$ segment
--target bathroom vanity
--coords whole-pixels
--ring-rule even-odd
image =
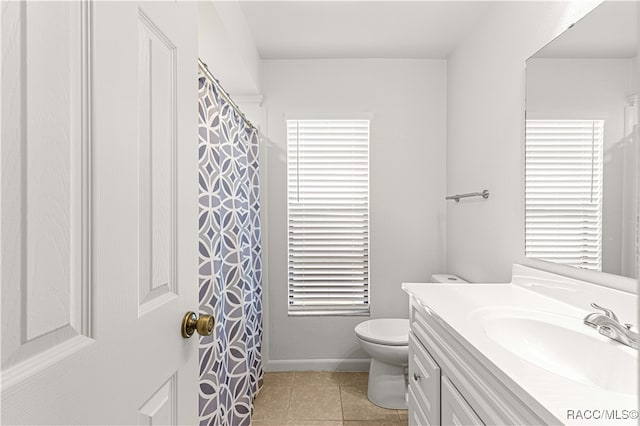
[[[598,311],[590,306],[591,302],[613,309],[621,321],[635,322],[637,313],[637,295],[519,265],[514,265],[511,284],[440,284],[404,283],[403,289],[410,297],[409,380],[408,400],[410,425],[581,424],[637,424],[637,403],[638,351],[602,335],[595,329],[584,324],[584,317]]]

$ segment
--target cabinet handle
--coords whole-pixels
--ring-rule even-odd
[[[414,372],[413,377],[415,381],[419,381],[421,377],[421,376]]]

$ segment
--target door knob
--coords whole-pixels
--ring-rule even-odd
[[[188,311],[183,318],[181,330],[183,338],[190,338],[196,330],[201,336],[208,336],[212,334],[214,326],[214,320],[213,316],[204,314],[198,318],[194,311]]]

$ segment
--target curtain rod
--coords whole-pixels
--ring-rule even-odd
[[[232,107],[241,117],[247,125],[256,130],[257,130],[257,127],[251,123],[251,122],[240,109],[237,104],[233,101],[228,93],[224,89],[221,85],[219,81],[213,76],[209,70],[207,65],[199,57],[198,61],[198,65],[200,69],[208,80],[218,88],[221,95]]]

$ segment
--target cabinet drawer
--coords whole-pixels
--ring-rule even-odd
[[[409,335],[409,385],[429,424],[436,425],[440,423],[440,379],[441,373],[438,365],[423,346],[416,338],[412,331]]]
[[[459,426],[464,425],[466,426],[485,425],[447,377],[443,375],[442,380],[442,426]]]
[[[430,329],[428,322],[425,318],[426,314],[423,309],[426,309],[414,301],[411,305],[410,320],[410,328],[417,340],[421,343],[428,348],[430,340],[428,337]]]

